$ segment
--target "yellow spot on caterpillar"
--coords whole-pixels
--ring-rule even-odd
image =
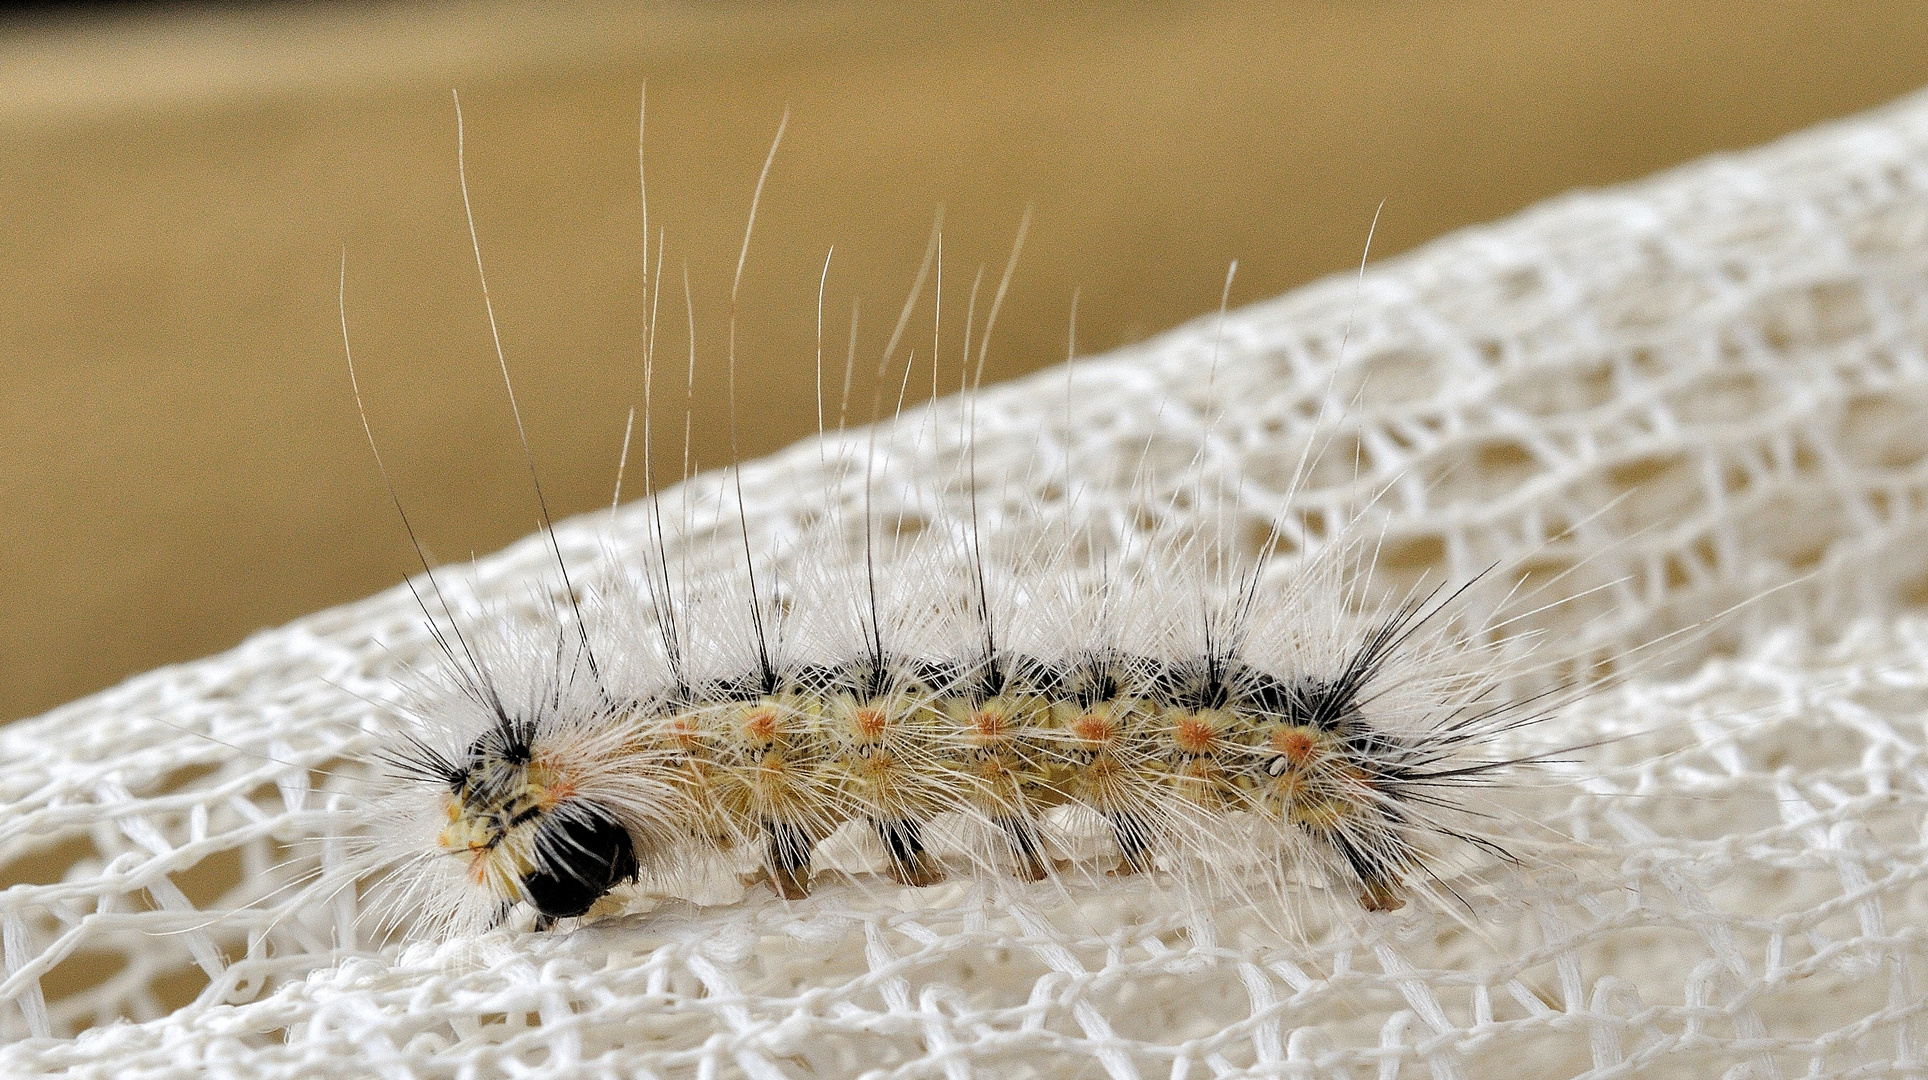
[[[445,795],[443,801],[446,823],[437,840],[438,846],[445,852],[453,854],[481,850],[487,846],[490,838],[485,824],[480,818],[469,813],[463,800],[453,795]]]
[[[668,737],[680,750],[695,750],[700,744],[700,731],[694,718],[686,715],[679,715],[670,720],[667,726]]]
[[[460,791],[444,794],[442,804],[446,824],[437,837],[437,845],[445,854],[467,857],[466,873],[471,882],[500,898],[514,898],[519,894],[516,883],[535,869],[530,837],[537,822],[562,801],[577,795],[577,783],[552,760],[540,758],[525,766],[490,758],[479,762]]]
[[[1288,818],[1294,823],[1320,833],[1330,832],[1340,826],[1352,813],[1353,808],[1343,801],[1329,798],[1297,798],[1290,801]]]
[[[1082,769],[1082,778],[1093,790],[1103,790],[1113,783],[1122,780],[1127,774],[1127,770],[1114,758],[1107,754],[1101,754]]]

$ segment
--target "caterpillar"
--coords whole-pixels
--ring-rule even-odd
[[[560,585],[534,624],[465,625],[451,616],[432,569],[417,596],[440,653],[379,760],[383,788],[362,813],[386,923],[429,937],[468,935],[521,920],[537,931],[611,910],[625,886],[667,890],[686,877],[746,861],[784,899],[811,893],[813,852],[839,830],[858,829],[881,851],[887,876],[905,886],[931,886],[959,869],[1036,881],[1075,872],[1162,873],[1206,887],[1248,872],[1273,885],[1323,884],[1365,913],[1397,910],[1415,895],[1449,906],[1457,897],[1449,866],[1469,855],[1516,858],[1477,791],[1542,755],[1495,749],[1504,737],[1541,719],[1563,691],[1519,692],[1524,679],[1547,670],[1537,635],[1519,628],[1519,574],[1392,588],[1375,577],[1372,537],[1360,528],[1275,527],[1254,552],[1237,544],[1238,480],[1211,474],[1195,456],[1164,476],[1148,444],[1131,469],[1147,516],[1170,518],[1187,501],[1184,530],[1027,519],[1024,508],[997,506],[998,476],[976,459],[975,384],[1022,245],[1023,225],[979,327],[982,270],[966,310],[958,401],[896,416],[948,462],[953,484],[933,506],[892,488],[872,430],[824,430],[821,451],[843,464],[822,516],[778,551],[753,551],[736,473],[648,496],[644,543],[604,580],[577,582],[550,536]],[[678,530],[727,534],[735,516],[741,560],[726,570],[690,568],[665,538]],[[897,373],[895,356],[933,267],[943,301],[940,224],[878,367],[878,410]],[[1064,858],[1078,822],[1096,824],[1109,841],[1108,865]],[[643,449],[646,470],[653,451],[653,358],[645,358]],[[497,357],[519,431],[521,417],[498,340]],[[1290,467],[1302,475],[1320,456],[1308,442]],[[945,856],[932,843],[936,830],[965,837]],[[651,296],[660,297],[663,255],[659,236]]]

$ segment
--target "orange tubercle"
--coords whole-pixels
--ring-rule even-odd
[[[856,710],[853,716],[853,721],[858,733],[868,739],[877,739],[882,737],[888,727],[888,716],[884,709],[872,707],[864,707]]]
[[[1071,732],[1079,738],[1091,743],[1098,744],[1108,743],[1116,737],[1116,726],[1110,718],[1099,714],[1087,713],[1077,718],[1070,726]]]
[[[981,709],[973,711],[970,719],[972,730],[980,739],[995,740],[1003,738],[1008,732],[1009,724],[1008,718],[1002,711],[991,709]]]
[[[1285,728],[1273,733],[1270,740],[1273,749],[1286,758],[1293,767],[1304,768],[1317,754],[1317,747],[1313,734],[1305,728]]]
[[[1214,749],[1219,740],[1218,732],[1204,718],[1194,715],[1186,715],[1179,718],[1172,733],[1173,744],[1181,751],[1188,754],[1200,754],[1207,753]]]
[[[747,736],[760,741],[772,741],[776,736],[779,729],[777,713],[775,709],[766,707],[755,710],[746,717],[743,729]]]

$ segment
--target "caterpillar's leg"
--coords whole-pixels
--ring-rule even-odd
[[[1002,817],[997,819],[997,823],[1005,835],[1012,854],[1018,865],[1017,876],[1026,881],[1041,881],[1048,873],[1042,857],[1036,831],[1029,821],[1020,817]]]
[[[1359,903],[1368,911],[1378,912],[1398,910],[1404,906],[1406,900],[1400,894],[1399,866],[1412,862],[1418,855],[1396,834],[1389,831],[1381,834],[1384,847],[1366,843],[1343,828],[1313,831],[1315,835],[1334,847],[1346,861],[1361,888]]]
[[[1112,826],[1122,857],[1121,863],[1113,872],[1116,876],[1152,870],[1151,834],[1148,827],[1142,818],[1128,811],[1111,812],[1106,815]]]
[[[802,828],[790,823],[771,821],[765,823],[768,839],[767,859],[773,887],[782,898],[793,900],[805,898],[809,892],[809,865],[814,841]]]
[[[542,932],[553,929],[557,921],[555,917],[538,912],[533,925],[533,931]]]
[[[922,841],[920,823],[911,818],[891,820],[873,819],[873,825],[889,853],[892,878],[905,886],[922,887],[935,884],[943,880],[943,874],[928,856]]]

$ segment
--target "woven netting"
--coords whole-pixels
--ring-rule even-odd
[[[1469,919],[1417,904],[1395,913],[1298,922],[1290,934],[1250,903],[1196,904],[1152,875],[1022,885],[971,878],[919,891],[884,885],[856,849],[826,852],[814,895],[796,903],[726,881],[697,896],[630,897],[628,912],[563,933],[496,932],[441,944],[377,940],[354,892],[267,895],[299,870],[338,866],[340,814],[393,715],[405,667],[434,660],[422,612],[401,588],[258,635],[227,654],[151,674],[0,732],[0,926],[4,932],[0,1072],[64,1069],[114,1076],[972,1076],[1920,1076],[1928,1067],[1928,621],[1918,610],[1928,570],[1928,96],[1883,111],[1610,191],[1572,195],[1349,276],[981,395],[975,425],[983,468],[1007,477],[1000,499],[1033,515],[1139,522],[1193,477],[1237,478],[1232,536],[1255,552],[1275,534],[1309,543],[1334,522],[1367,521],[1388,571],[1473,575],[1498,559],[1538,559],[1595,591],[1550,617],[1576,651],[1607,657],[1743,605],[1672,649],[1675,660],[1561,707],[1533,736],[1562,746],[1595,743],[1494,799],[1573,838],[1567,871],[1524,874],[1495,865]],[[752,547],[780,551],[850,487],[811,444],[741,470]],[[546,542],[532,538],[441,580],[467,625],[549,617],[555,572]],[[955,401],[904,418],[878,435],[880,499],[928,513],[954,503],[955,453],[927,436],[960,418]],[[559,525],[562,553],[587,583],[635,550],[646,518],[634,508]],[[734,527],[671,530],[677,560],[724,571],[743,551]],[[1295,491],[1292,468],[1316,428],[1328,451]],[[1178,470],[1134,470],[1148,439]]]

